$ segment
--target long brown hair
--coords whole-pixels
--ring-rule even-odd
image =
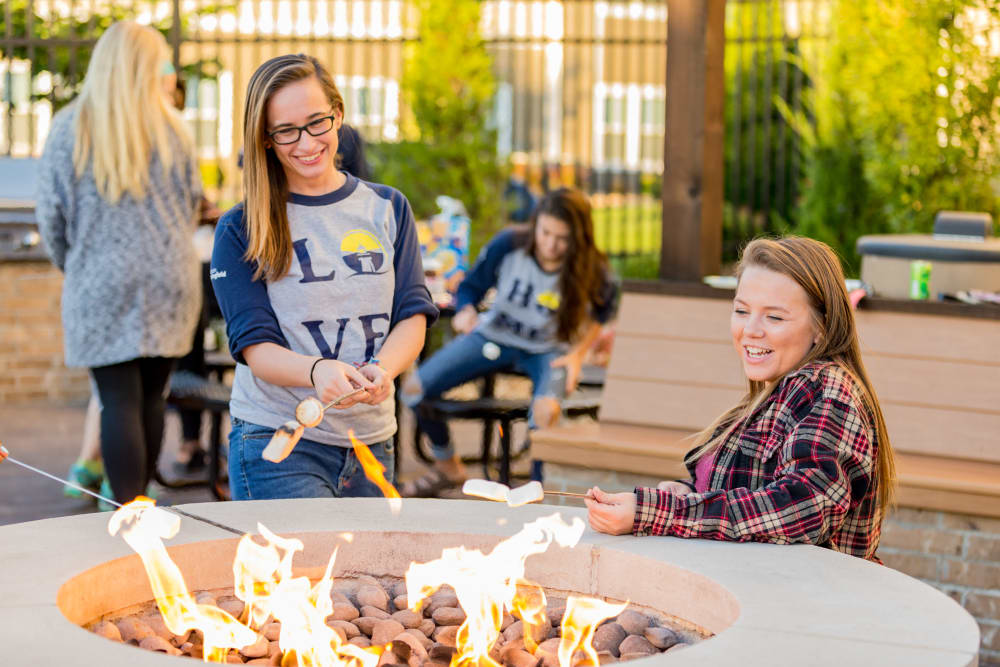
[[[595,245],[590,201],[578,189],[563,187],[547,193],[536,207],[532,215],[527,251],[534,256],[536,252],[536,232],[539,215],[546,214],[563,221],[570,230],[569,245],[561,269],[559,283],[561,295],[557,315],[557,336],[560,340],[572,342],[579,333],[581,325],[588,319],[590,306],[599,303],[602,297],[600,291],[607,277],[608,269],[606,257]]]
[[[343,117],[344,111],[343,99],[327,69],[314,57],[304,54],[290,54],[269,59],[255,71],[249,82],[244,111],[244,163],[243,176],[245,207],[249,240],[246,259],[258,263],[253,279],[265,278],[271,282],[286,275],[291,263],[292,243],[287,214],[288,185],[284,170],[273,149],[267,147],[267,104],[273,94],[289,84],[312,77],[316,78],[334,111]]]
[[[817,360],[829,360],[846,370],[862,389],[862,400],[874,423],[877,440],[876,480],[879,504],[884,513],[892,502],[895,483],[895,468],[892,449],[879,402],[862,360],[854,313],[847,294],[841,265],[835,253],[824,243],[804,237],[787,237],[779,239],[757,239],[749,243],[743,251],[737,274],[740,278],[748,267],[759,267],[787,276],[803,288],[808,297],[814,328],[820,338],[794,370]],[[694,436],[696,447],[688,456],[689,461],[696,460],[719,445],[770,396],[783,378],[767,382],[750,380],[747,394],[734,406],[721,415],[707,428]]]

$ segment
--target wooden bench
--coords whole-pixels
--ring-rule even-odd
[[[872,300],[856,314],[865,362],[880,400],[895,451],[899,485],[897,501],[904,506],[1000,517],[1000,310],[956,304],[921,304]],[[623,299],[598,422],[565,426],[536,432],[532,438],[533,456],[542,461],[672,479],[688,475],[681,460],[690,447],[690,436],[739,399],[745,389],[745,380],[728,332],[732,292],[694,284],[628,283]]]
[[[511,462],[524,454],[527,448],[514,451],[511,439],[513,422],[527,420],[530,411],[531,397],[506,398],[494,396],[497,374],[491,374],[481,381],[480,394],[478,398],[461,400],[442,397],[424,401],[417,409],[428,417],[445,420],[470,420],[483,422],[481,455],[473,458],[463,458],[464,463],[481,463],[484,478],[491,479],[494,423],[500,422],[500,456],[498,462],[498,478],[501,483],[510,484]],[[584,416],[597,417],[605,374],[604,368],[585,366],[579,380],[580,390],[562,401],[562,413],[572,418]],[[418,426],[413,434],[418,456],[427,463],[434,461],[425,450],[421,431]]]

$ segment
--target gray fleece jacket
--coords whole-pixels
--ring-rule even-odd
[[[174,137],[176,160],[166,175],[156,154],[148,165],[136,165],[135,169],[149,169],[149,187],[146,196],[138,200],[127,194],[114,206],[100,197],[90,168],[77,180],[73,165],[75,104],[55,115],[39,166],[36,217],[39,230],[52,262],[65,273],[62,308],[66,365],[80,367],[100,367],[143,357],[181,357],[190,350],[201,305],[199,264],[193,243],[196,213],[202,189],[194,154],[184,151],[182,143]]]

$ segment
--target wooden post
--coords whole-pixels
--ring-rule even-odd
[[[664,156],[662,239],[660,277],[666,279],[700,281],[703,276],[719,272],[721,264],[723,194],[723,163],[725,0],[668,0],[665,143]]]

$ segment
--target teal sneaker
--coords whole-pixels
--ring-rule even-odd
[[[95,491],[100,487],[104,478],[103,471],[103,464],[99,461],[76,461],[71,467],[67,476],[67,480],[82,487]],[[82,498],[85,494],[77,489],[69,486],[64,486],[63,492],[66,497],[75,498]]]
[[[106,498],[114,499],[114,497],[110,484],[107,478],[104,479],[100,487],[99,493]],[[99,510],[104,512],[117,510],[117,506],[103,500],[98,499],[97,504]]]

